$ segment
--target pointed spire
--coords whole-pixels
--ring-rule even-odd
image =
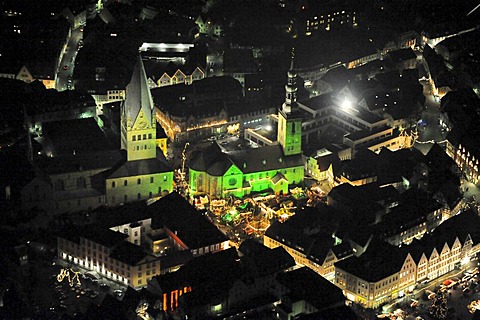
[[[291,57],[291,63],[289,71],[287,73],[287,83],[285,87],[286,95],[285,101],[282,106],[282,111],[287,114],[288,114],[297,109],[297,105],[296,98],[298,88],[297,85],[297,75],[294,69],[295,48],[292,46]]]
[[[296,47],[292,46],[291,55],[291,63],[289,71],[294,71],[294,67],[295,53],[295,48]]]
[[[140,53],[137,57],[137,61],[134,67],[131,79],[126,89],[125,110],[126,115],[132,125],[134,123],[140,112],[142,110],[148,123],[152,123],[152,119],[153,101],[151,95],[143,62]]]

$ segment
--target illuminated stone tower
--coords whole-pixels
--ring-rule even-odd
[[[126,99],[122,105],[121,120],[121,147],[127,151],[127,160],[130,161],[146,159],[151,159],[156,157],[156,120],[154,114],[152,97],[147,83],[147,79],[143,63],[139,54],[137,62],[134,68],[131,80],[126,89]]]
[[[287,83],[285,87],[286,93],[286,97],[281,109],[279,110],[278,119],[278,130],[277,140],[283,148],[284,154],[289,155],[301,154],[302,119],[299,110],[298,105],[296,100],[298,87],[297,86],[297,75],[294,69],[294,51],[292,48],[292,56],[290,69],[287,74],[288,76]]]

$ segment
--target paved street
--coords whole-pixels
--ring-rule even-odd
[[[422,122],[417,126],[419,133],[419,137],[414,146],[424,154],[428,153],[434,142],[439,143],[443,148],[444,144],[444,139],[447,133],[440,128],[439,123],[440,110],[439,108],[440,102],[430,92],[430,84],[426,81],[420,81],[424,87],[425,102],[424,109],[422,113]]]
[[[468,270],[472,270],[478,265],[478,261],[474,260],[459,268],[452,271],[426,284],[419,284],[412,294],[397,299],[386,305],[382,309],[384,314],[392,313],[400,308],[403,312],[405,320],[415,320],[419,316],[424,319],[434,319],[429,316],[429,309],[433,301],[427,297],[432,293],[437,293],[444,282],[448,279],[455,279],[460,280],[464,277],[464,273]],[[464,320],[471,319],[472,315],[468,310],[467,306],[471,301],[480,299],[479,287],[476,283],[479,277],[475,277],[470,280],[460,283],[445,291],[445,296],[450,315],[447,319],[459,319]],[[418,306],[412,307],[411,305],[414,300],[418,302]],[[464,290],[466,287],[470,288],[465,293]]]
[[[66,46],[63,58],[59,66],[57,71],[56,84],[56,89],[61,92],[70,88],[73,89],[73,84],[69,78],[73,75],[73,71],[75,66],[75,59],[79,49],[79,44],[83,37],[83,27],[72,30],[71,35]]]

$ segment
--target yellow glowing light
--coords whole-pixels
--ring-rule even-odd
[[[81,285],[81,282],[79,276],[80,273],[81,272],[72,270],[71,268],[65,269],[62,268],[57,276],[57,280],[58,282],[62,282],[65,278],[66,277],[69,283],[70,287],[73,287],[75,284],[78,285]],[[76,281],[76,283],[75,283],[75,279]],[[72,275],[73,273],[73,277]]]
[[[189,128],[188,127],[186,131],[190,131],[200,129],[216,126],[222,125],[227,123],[227,121],[225,120],[221,120],[219,121],[209,122],[209,123],[201,125],[197,125]]]
[[[344,109],[348,109],[346,110],[352,109],[353,104],[352,103],[348,98],[345,98],[343,102],[341,104],[341,108]]]

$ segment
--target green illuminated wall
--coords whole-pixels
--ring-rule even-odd
[[[300,166],[282,169],[256,172],[245,174],[236,166],[232,165],[223,176],[212,176],[205,172],[190,169],[189,179],[190,191],[192,195],[203,194],[208,194],[212,197],[222,198],[229,195],[233,195],[238,197],[242,197],[253,192],[259,192],[270,189],[277,193],[287,193],[289,185],[298,184],[302,182],[304,178],[304,167]],[[272,179],[278,172],[282,173],[287,180],[281,179],[274,184]]]
[[[280,144],[283,147],[285,155],[290,155],[299,154],[302,152],[301,145],[301,135],[302,131],[301,122],[301,118],[293,118],[286,115],[282,112],[279,112],[278,133],[277,139]]]
[[[173,171],[161,173],[151,174],[110,179],[106,179],[106,203],[110,205],[116,205],[122,203],[151,198],[152,197],[164,195],[173,191]]]

